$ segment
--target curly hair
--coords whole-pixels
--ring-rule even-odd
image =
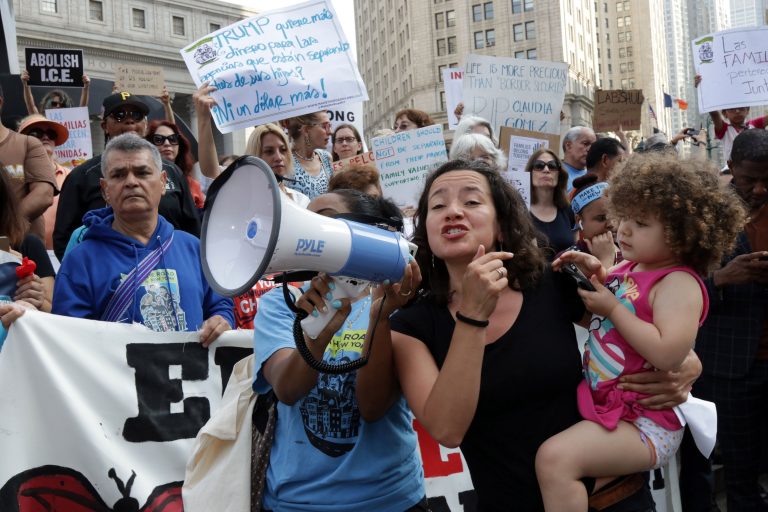
[[[329,192],[341,189],[354,189],[364,192],[372,186],[377,188],[381,196],[380,174],[374,165],[370,164],[353,164],[339,172],[334,173],[329,182],[328,189]]]
[[[733,190],[719,188],[717,170],[709,164],[679,159],[674,155],[662,153],[643,153],[634,155],[609,179],[609,186],[605,193],[609,215],[619,224],[617,220],[649,216],[657,217],[664,227],[665,242],[680,263],[691,268],[700,275],[705,275],[719,264],[723,256],[733,248],[738,234],[743,228],[746,214],[743,204]]]
[[[192,172],[195,160],[192,154],[190,142],[183,134],[176,124],[165,120],[155,120],[150,123],[147,131],[146,140],[151,141],[152,137],[159,127],[163,126],[170,129],[178,136],[179,142],[179,150],[174,163],[180,168],[185,176],[189,176]]]
[[[522,290],[534,287],[542,275],[546,262],[543,253],[535,243],[536,232],[525,204],[518,192],[506,182],[500,174],[483,163],[463,160],[453,160],[444,164],[428,176],[416,210],[413,241],[418,247],[416,260],[422,270],[422,282],[420,288],[429,293],[436,304],[445,305],[450,301],[449,276],[445,262],[435,256],[430,247],[426,225],[429,208],[428,201],[431,188],[437,178],[451,171],[473,171],[483,176],[488,182],[502,238],[503,250],[514,253],[514,259],[503,261],[508,273],[510,289]]]
[[[409,108],[398,111],[395,115],[395,121],[402,116],[406,116],[409,120],[416,124],[418,128],[429,126],[435,124],[431,117],[425,112],[420,110],[414,109]]]
[[[534,163],[545,153],[551,156],[558,166],[558,180],[554,191],[553,202],[557,208],[565,208],[569,206],[567,192],[568,174],[563,165],[561,160],[554,151],[546,148],[540,148],[533,153],[526,164],[525,169],[531,176],[531,189],[533,189],[532,177],[533,167]],[[532,194],[531,200],[534,205],[536,201],[536,194]]]
[[[72,101],[68,95],[64,91],[60,89],[54,89],[45,94],[40,103],[38,108],[39,112],[44,112],[48,109],[50,104],[54,97],[58,97],[60,100],[60,107],[49,107],[53,109],[58,108],[68,108],[73,106]]]

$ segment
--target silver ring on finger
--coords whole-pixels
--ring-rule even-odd
[[[500,277],[501,278],[502,278],[506,276],[506,270],[504,267],[500,267],[495,270],[499,273]]]

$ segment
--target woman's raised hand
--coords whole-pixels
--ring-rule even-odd
[[[403,277],[399,282],[392,284],[385,282],[374,290],[374,301],[371,308],[371,315],[378,314],[378,310],[382,297],[386,297],[382,313],[382,317],[388,318],[392,313],[406,304],[414,297],[422,279],[420,269],[415,260],[411,259],[405,269]]]
[[[504,261],[514,257],[513,253],[500,251],[496,252],[485,253],[485,247],[480,244],[472,262],[468,265],[463,277],[461,297],[460,311],[464,316],[481,321],[487,320],[494,311],[498,298],[502,291],[508,287],[509,282],[506,268],[504,266]]]
[[[318,336],[318,339],[327,337],[328,341],[341,327],[344,321],[351,311],[351,306],[350,299],[346,298],[340,299],[334,299],[331,292],[335,289],[336,285],[331,277],[324,273],[320,273],[312,279],[309,289],[296,301],[296,306],[303,310],[310,316],[319,316],[320,312],[326,313],[328,309],[324,299],[331,300],[331,308],[338,310]]]
[[[197,90],[193,95],[193,99],[197,113],[209,113],[211,108],[216,104],[215,100],[210,95],[210,93],[217,90],[216,86],[210,85],[210,81],[205,81]]]

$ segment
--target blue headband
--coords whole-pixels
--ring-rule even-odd
[[[571,201],[571,207],[574,214],[579,214],[583,209],[585,207],[592,202],[602,197],[603,192],[609,185],[605,182],[599,182],[585,188],[575,195]]]

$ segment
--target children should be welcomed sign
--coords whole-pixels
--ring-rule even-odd
[[[395,201],[401,209],[415,208],[423,188],[425,178],[429,173],[448,160],[441,125],[433,125],[414,130],[391,134],[372,139],[371,144],[376,164],[381,176],[381,182],[384,195]]]
[[[270,11],[223,28],[182,49],[181,54],[197,87],[208,81],[218,89],[212,95],[218,104],[212,110],[214,120],[221,133],[228,133],[238,129],[322,110],[328,110],[341,104],[368,100],[367,92],[333,7],[328,0],[314,0],[293,6]]]

